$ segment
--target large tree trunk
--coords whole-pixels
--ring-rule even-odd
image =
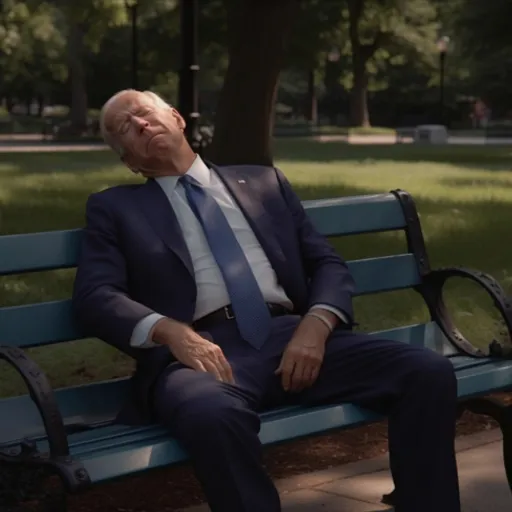
[[[273,115],[279,77],[284,51],[285,41],[292,24],[292,17],[298,4],[297,0],[232,0],[228,2],[229,44],[229,64],[216,113],[214,139],[208,155],[217,164],[257,164],[272,165],[271,138],[273,127]]]
[[[353,51],[352,59],[353,77],[353,86],[351,100],[351,113],[350,111],[351,125],[359,127],[369,127],[370,125],[369,113],[367,96],[368,88],[368,76],[366,68],[366,61],[365,56],[360,54],[359,51]]]
[[[79,134],[83,132],[86,128],[87,122],[87,100],[86,77],[84,63],[84,50],[83,31],[77,23],[70,22],[68,41],[68,61],[69,77],[71,88],[71,106],[70,111],[71,129],[72,133]]]

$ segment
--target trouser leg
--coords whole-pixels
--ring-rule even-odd
[[[262,450],[258,436],[260,425],[259,416],[253,409],[256,396],[238,387],[217,382],[210,374],[198,372],[179,365],[171,365],[160,378],[155,389],[155,411],[161,422],[168,427],[175,438],[180,441],[189,454],[196,474],[202,486],[212,512],[278,512],[280,508],[279,496],[271,479],[262,466]]]
[[[457,384],[453,366],[448,359],[428,350],[393,341],[376,339],[367,335],[343,332],[336,332],[327,343],[324,363],[318,379],[314,386],[302,394],[302,400],[311,404],[323,402],[349,402],[364,406],[388,415],[389,419],[389,443],[391,468],[396,487],[396,512],[460,512],[458,479],[454,446],[457,400]]]

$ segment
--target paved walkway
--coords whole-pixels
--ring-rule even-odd
[[[90,144],[88,143],[75,144],[63,143],[59,144],[38,142],[32,143],[16,143],[10,144],[6,142],[0,142],[0,153],[15,153],[38,152],[72,152],[95,151],[105,151],[109,149],[105,144],[99,143]]]
[[[78,143],[80,144],[42,142],[40,137],[25,138],[21,137],[10,139],[4,136],[0,138],[0,153],[5,152],[54,152],[77,151],[103,151],[109,149],[104,143]],[[321,135],[313,138],[321,142],[340,142],[358,145],[370,144],[373,145],[388,145],[396,143],[395,136],[386,134],[384,135],[352,135],[348,137],[344,135]],[[450,136],[447,142],[452,145],[512,145],[512,138],[497,138]],[[412,139],[403,141],[406,143],[412,143]]]
[[[380,502],[382,495],[391,491],[393,487],[388,468],[388,455],[376,458],[281,480],[276,483],[282,498],[283,512],[373,512],[391,509]],[[463,512],[503,512],[512,509],[512,496],[507,483],[503,464],[501,434],[499,430],[492,430],[457,439],[457,448]],[[209,508],[203,505],[188,508],[182,512],[208,512]]]
[[[396,144],[396,136],[392,134],[378,134],[374,135],[352,135],[348,136],[342,135],[321,135],[314,137],[321,142],[346,142],[350,144],[362,145],[366,144],[379,145],[383,145]],[[448,137],[448,144],[453,145],[512,145],[512,138],[488,138],[481,136],[462,136],[456,135]],[[411,137],[405,137],[402,143],[414,143]]]

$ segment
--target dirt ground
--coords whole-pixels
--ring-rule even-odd
[[[183,507],[199,503],[204,500],[200,488],[189,466],[186,465],[156,470],[140,476],[131,477],[99,486],[79,496],[71,497],[69,501],[69,512],[171,512]],[[265,452],[265,464],[273,478],[280,478],[328,468],[354,461],[374,457],[387,451],[387,426],[385,421],[376,424],[309,439],[305,439],[267,448]],[[465,435],[497,427],[496,423],[489,418],[465,412],[458,422],[457,435]],[[512,401],[512,395],[505,397],[507,401]]]

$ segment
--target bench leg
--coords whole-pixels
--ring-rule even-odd
[[[504,403],[494,398],[477,398],[468,400],[463,403],[464,407],[472,413],[484,415],[492,417],[499,425],[502,431],[503,443],[503,456],[506,474],[509,486],[512,492],[512,406]]]

